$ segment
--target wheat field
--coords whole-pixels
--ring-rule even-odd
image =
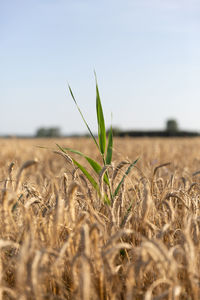
[[[90,139],[84,138],[51,140],[34,139],[24,140],[14,139],[0,139],[0,253],[0,299],[29,300],[33,299],[106,300],[158,300],[163,299],[178,300],[200,300],[200,142],[200,138],[186,139],[142,139],[116,138],[113,149],[113,162],[108,171],[111,184],[113,189],[124,175],[128,162],[140,159],[125,179],[118,194],[110,205],[105,204],[86,179],[68,157],[59,151],[56,144],[77,149],[89,155],[98,161],[100,158],[95,146]],[[101,178],[97,178],[102,191],[106,188]],[[89,169],[83,157],[79,160]],[[36,146],[43,146],[49,149],[42,149]]]

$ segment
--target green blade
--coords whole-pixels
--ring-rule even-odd
[[[89,163],[96,173],[99,174],[102,168],[101,167],[98,163],[91,158],[87,156],[81,152],[80,151],[69,148],[63,148],[57,144],[56,144],[62,152],[64,149],[64,153],[65,151],[69,151],[69,152],[77,154],[85,158]]]
[[[99,186],[95,179],[92,176],[85,168],[84,166],[83,166],[75,160],[76,159],[71,158],[74,164],[79,168],[89,181],[98,193],[99,196],[102,197],[100,191]],[[82,152],[75,150],[69,148],[63,148],[57,144],[58,148],[63,152],[66,153],[65,149],[66,150],[68,149],[70,152],[75,153],[86,158],[87,157],[89,159],[88,162],[91,161],[92,163],[92,165],[97,166],[97,168],[101,170],[101,166],[93,160],[83,154]],[[104,195],[104,202],[108,204],[110,204],[109,200],[107,196],[108,195]],[[105,181],[105,177],[104,175],[104,179]]]
[[[97,81],[96,75],[95,73],[96,85],[96,109],[97,115],[98,127],[98,131],[99,145],[102,156],[105,152],[106,144],[106,134],[104,118],[103,111],[100,98],[98,86]]]
[[[100,192],[100,191],[99,187],[97,183],[90,173],[79,163],[76,160],[72,159],[73,163],[80,169],[89,181],[95,189],[100,197],[103,198],[105,204],[110,205],[111,203],[107,195],[106,194],[102,196]]]
[[[65,153],[67,152],[65,151],[69,151],[69,152],[77,154],[85,158],[96,173],[99,175],[101,171],[102,167],[95,161],[81,152],[70,148],[63,148],[57,144],[56,144],[61,151]],[[105,181],[107,185],[109,185],[109,181],[107,176],[105,173],[104,180]]]
[[[121,185],[124,181],[126,177],[130,172],[133,166],[137,163],[138,159],[137,159],[132,163],[131,163],[124,175],[120,182],[119,183],[115,191],[113,196],[115,197],[118,193]]]
[[[72,159],[73,163],[79,168],[89,181],[95,189],[100,197],[103,198],[105,204],[106,204],[110,205],[111,203],[107,195],[102,196],[100,192],[99,186],[95,180],[89,172],[79,163],[74,159]]]
[[[100,195],[99,187],[97,183],[90,173],[79,163],[74,159],[72,158],[73,163],[79,168],[89,181],[98,193]]]
[[[113,141],[113,139],[112,126],[111,126],[108,137],[108,142],[107,151],[106,160],[106,164],[111,164],[112,158]]]
[[[89,132],[95,143],[99,150],[100,150],[99,147],[99,146],[91,130],[84,117],[79,106],[78,105],[72,91],[71,87],[68,85],[69,90],[73,100],[74,100],[75,104],[76,105],[79,112]]]

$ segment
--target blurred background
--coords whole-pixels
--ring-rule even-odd
[[[111,112],[113,126],[121,130],[165,130],[167,120],[175,121],[182,130],[189,130],[200,131],[200,121],[199,117],[200,105],[200,2],[195,0],[46,0],[0,0],[0,135],[21,135],[28,136],[37,135],[41,129],[45,135],[50,130],[56,130],[61,135],[82,134],[87,132],[68,90],[68,82],[71,87],[82,111],[93,131],[97,131],[96,121],[94,68],[96,71],[107,126],[111,123]]]

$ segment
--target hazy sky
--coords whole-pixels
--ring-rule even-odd
[[[92,129],[96,131],[95,91],[94,68],[97,74],[101,98],[107,125],[110,125],[111,111],[113,115],[113,125],[126,129],[163,129],[167,118],[176,118],[181,128],[200,130],[200,0],[42,0],[0,0],[0,134],[34,134],[37,128],[43,126],[59,126],[64,134],[87,132],[67,88],[67,82],[71,85],[72,89],[81,108]]]

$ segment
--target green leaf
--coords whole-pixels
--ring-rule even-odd
[[[98,86],[97,81],[96,75],[95,73],[96,85],[96,110],[97,114],[98,128],[99,148],[100,147],[101,154],[104,155],[106,146],[106,134],[104,118],[103,111],[100,98]]]
[[[95,189],[100,197],[102,197],[104,201],[104,203],[109,205],[111,204],[110,200],[106,194],[105,194],[102,196],[100,192],[99,186],[98,184],[89,172],[79,163],[74,159],[72,158],[73,163],[80,169],[92,185]]]
[[[69,152],[77,154],[85,158],[96,173],[99,175],[101,171],[102,167],[95,161],[81,152],[70,148],[64,148],[60,146],[57,144],[56,144],[58,147],[62,152],[66,153],[66,151],[70,151]],[[105,173],[104,180],[105,181],[107,185],[109,185],[109,181],[107,176]]]
[[[91,136],[95,143],[98,148],[98,151],[99,149],[100,151],[99,146],[90,128],[83,115],[80,108],[77,103],[72,91],[71,87],[68,85],[69,90],[72,97],[82,118]]]
[[[57,144],[56,144],[62,152],[64,149],[64,153],[65,151],[69,151],[69,152],[77,154],[85,158],[89,163],[96,173],[99,174],[102,168],[101,167],[97,162],[92,159],[81,152],[80,151],[69,148],[63,148]]]
[[[121,185],[124,181],[126,177],[130,172],[133,166],[137,163],[138,159],[137,159],[132,163],[131,163],[124,175],[120,182],[119,183],[113,195],[114,198],[118,193]]]
[[[107,152],[106,159],[106,164],[111,164],[112,158],[113,141],[113,140],[112,125],[109,131],[108,140]]]
[[[100,192],[99,186],[95,179],[92,176],[86,169],[86,168],[76,161],[75,159],[71,158],[74,164],[79,168],[89,181],[95,189],[100,197],[102,197],[101,193]],[[99,170],[101,171],[101,166],[96,162],[90,158],[84,155],[82,152],[68,148],[63,148],[57,144],[58,148],[63,152],[66,153],[65,149],[73,153],[77,154],[86,158],[92,167],[93,165],[96,170],[96,173],[98,169]],[[103,197],[104,203],[110,205],[110,200],[106,194]],[[107,176],[105,174],[104,179],[108,185],[109,183]]]
[[[73,163],[79,168],[89,181],[98,193],[100,196],[100,192],[99,187],[97,183],[90,173],[79,163],[74,159],[72,158]]]

